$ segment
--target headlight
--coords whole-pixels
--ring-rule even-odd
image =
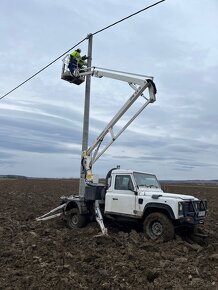
[[[181,215],[179,216],[183,215],[183,204],[184,203],[180,202],[178,204],[178,215]]]

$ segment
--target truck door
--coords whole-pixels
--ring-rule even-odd
[[[122,214],[135,215],[136,203],[136,197],[135,193],[131,190],[129,189],[133,189],[133,184],[132,180],[131,175],[123,174],[118,175],[120,174],[116,175],[111,187],[107,192],[106,197],[105,208],[105,212],[118,213]]]

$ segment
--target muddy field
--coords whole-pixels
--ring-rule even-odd
[[[210,186],[178,185],[164,185],[168,191],[194,195],[208,200],[209,208],[208,217],[204,229],[209,238],[197,242],[177,234],[175,240],[164,243],[158,243],[149,241],[144,238],[143,233],[135,230],[121,229],[116,226],[108,223],[109,238],[102,237],[98,238],[94,237],[100,231],[96,223],[89,224],[86,228],[74,231],[67,228],[61,219],[44,222],[35,222],[36,217],[59,205],[59,196],[64,195],[69,195],[77,192],[78,182],[71,180],[0,180],[0,194],[1,198],[0,209],[0,289],[79,289],[169,289],[175,290],[190,289],[218,289],[218,188]]]

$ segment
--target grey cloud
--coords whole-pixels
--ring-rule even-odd
[[[196,11],[196,2],[190,1],[188,10],[183,0],[166,2],[94,37],[93,44],[93,65],[154,75],[158,91],[156,102],[145,111],[115,143],[113,147],[116,153],[113,157],[109,150],[96,165],[97,171],[101,172],[102,168],[114,164],[115,160],[131,167],[136,163],[141,168],[147,167],[160,172],[160,166],[167,167],[172,177],[190,175],[205,176],[205,167],[207,175],[215,178],[216,172],[218,135],[217,130],[218,117],[217,112],[218,101],[217,96],[218,87],[217,82],[218,70],[216,46],[217,42],[213,35],[217,17],[212,21],[217,4],[213,0],[206,6],[200,2]],[[86,35],[140,8],[142,4],[134,2],[120,3],[114,0],[94,3],[88,0],[82,12],[69,1],[43,1],[35,0],[30,3],[25,0],[18,6],[9,5],[2,2],[0,12],[0,33],[3,40],[0,50],[1,60],[0,76],[1,80],[0,90],[2,94],[49,62]],[[28,156],[38,162],[35,153],[45,157],[50,153],[48,158],[63,159],[68,170],[70,165],[66,156],[68,153],[80,157],[80,150],[69,145],[81,145],[83,115],[84,85],[76,87],[60,80],[61,60],[3,100],[3,104],[20,106],[21,112],[1,108],[0,113],[0,147],[8,154],[2,160],[16,163],[18,156]],[[104,79],[93,79],[91,88],[90,145],[131,93],[126,85]],[[132,158],[123,152],[125,156],[117,158],[121,147],[141,152],[140,158]],[[60,168],[55,167],[55,174],[62,173],[65,164],[60,164]],[[22,165],[17,165],[16,171],[29,164],[22,161]],[[80,29],[68,32],[80,22]],[[80,46],[86,52],[87,41]],[[140,129],[142,133],[134,133],[134,128]],[[13,21],[8,21],[9,12]],[[202,22],[202,12],[204,12],[204,21]],[[17,148],[23,152],[18,153]]]
[[[12,168],[17,165],[19,166],[19,163],[16,158],[16,154],[14,152],[8,151],[6,150],[8,149],[3,148],[4,151],[0,150],[0,175],[3,174],[4,170],[6,170]],[[7,172],[10,173],[10,172],[11,171]],[[0,148],[1,150],[1,145]]]
[[[14,161],[14,159],[16,155],[13,153],[4,152],[0,152],[0,162],[1,166],[5,166],[12,165],[17,161]]]

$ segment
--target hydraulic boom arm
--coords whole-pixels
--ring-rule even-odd
[[[94,143],[83,153],[83,157],[82,164],[84,169],[86,173],[86,180],[92,181],[92,174],[91,170],[92,166],[97,160],[110,146],[121,134],[133,121],[145,108],[148,104],[157,101],[155,96],[156,92],[156,88],[153,82],[153,77],[142,75],[100,68],[92,67],[84,70],[76,71],[75,74],[76,77],[83,77],[87,75],[91,75],[99,78],[104,77],[110,78],[126,82],[134,89],[134,92],[122,107],[112,119],[96,139]],[[115,135],[113,128],[117,123],[120,119],[141,95],[145,100],[145,102],[132,117]],[[105,147],[100,149],[101,144],[107,134],[111,134],[111,140]],[[148,88],[149,97],[144,97],[143,93]]]

